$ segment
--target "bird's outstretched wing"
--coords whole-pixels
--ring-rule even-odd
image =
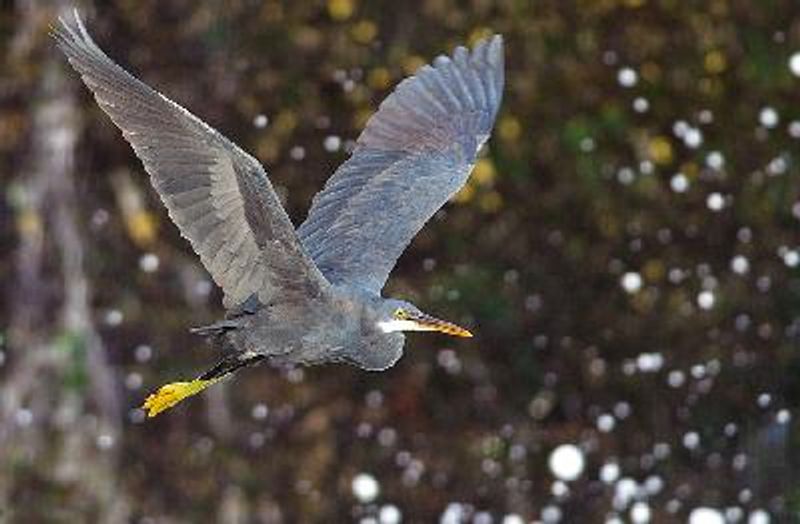
[[[120,129],[143,163],[157,191],[183,236],[187,238],[216,283],[223,289],[225,307],[238,306],[255,293],[264,304],[279,292],[282,299],[319,294],[329,284],[302,249],[290,220],[281,205],[262,166],[253,158],[185,109],[135,78],[114,62],[95,44],[75,11],[73,20],[61,19],[52,32],[59,46],[94,95],[99,105]]]
[[[496,35],[488,41],[481,41],[470,51],[463,47],[457,48],[451,57],[440,56],[399,85],[370,119],[357,141],[353,154],[335,173],[315,197],[307,219],[298,230],[301,241],[322,272],[331,283],[356,286],[373,293],[379,293],[397,260],[413,237],[438,209],[464,185],[474,165],[476,154],[491,132],[501,100],[504,81],[503,37]]]

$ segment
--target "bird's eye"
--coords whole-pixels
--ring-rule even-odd
[[[405,320],[407,317],[407,313],[401,308],[399,308],[395,310],[394,315],[395,319],[400,320]]]

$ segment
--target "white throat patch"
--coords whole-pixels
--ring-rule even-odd
[[[421,325],[411,320],[405,320],[391,319],[393,320],[377,322],[377,326],[385,333],[389,333],[401,331],[434,331],[433,328]]]

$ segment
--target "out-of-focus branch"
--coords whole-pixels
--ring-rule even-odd
[[[78,197],[75,190],[74,157],[79,125],[74,93],[55,50],[47,53],[30,105],[32,120],[30,154],[18,183],[23,196],[17,215],[19,243],[15,258],[16,286],[12,286],[10,300],[15,305],[9,327],[10,372],[0,387],[0,465],[3,471],[24,471],[27,464],[40,472],[49,472],[46,481],[73,487],[86,496],[87,509],[104,521],[123,521],[129,513],[127,499],[114,482],[121,431],[121,409],[113,371],[107,361],[103,345],[93,323],[90,305],[91,288],[83,266],[87,246],[78,226]],[[33,35],[45,35],[43,13],[52,12],[36,2],[22,2],[19,11],[16,42],[30,42]],[[15,509],[11,501],[21,477],[0,475],[0,507]],[[13,516],[25,518],[29,510],[36,514],[37,508],[18,508]],[[87,380],[70,385],[70,374],[77,372]],[[67,513],[80,520],[82,509],[65,508]],[[35,46],[15,46],[19,53],[33,53]],[[50,255],[60,263],[51,263]],[[96,415],[86,416],[91,409]]]

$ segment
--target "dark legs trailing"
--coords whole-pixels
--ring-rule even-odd
[[[198,380],[210,381],[215,380],[219,380],[224,377],[235,372],[242,368],[254,365],[262,361],[266,357],[262,355],[242,358],[237,355],[233,355],[224,358],[218,362],[215,366],[200,376]]]

